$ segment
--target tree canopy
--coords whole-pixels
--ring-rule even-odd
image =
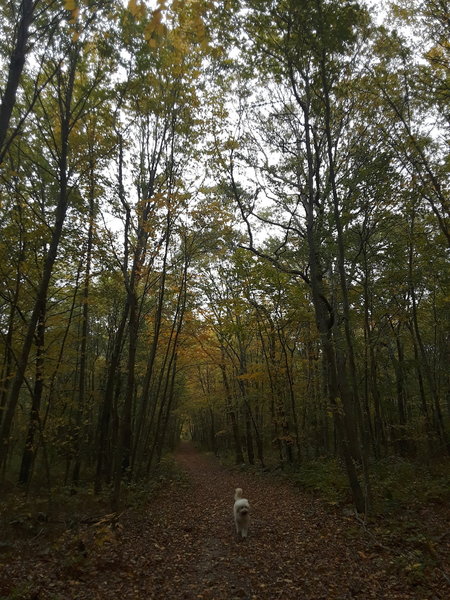
[[[2,481],[18,481],[28,489],[40,485],[92,485],[97,493],[108,485],[117,509],[122,486],[149,478],[167,450],[186,435],[213,452],[231,453],[237,462],[295,464],[322,456],[338,456],[343,462],[356,507],[361,513],[370,509],[370,473],[372,462],[393,454],[410,459],[433,458],[450,453],[449,184],[449,70],[448,11],[440,1],[393,2],[382,19],[376,18],[374,4],[347,0],[129,0],[21,0],[0,7],[0,290],[0,464]]]

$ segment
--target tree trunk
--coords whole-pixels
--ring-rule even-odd
[[[354,353],[353,340],[347,278],[345,263],[345,247],[344,236],[336,178],[331,127],[331,113],[330,86],[327,65],[327,57],[325,49],[323,49],[320,63],[325,109],[325,131],[327,143],[327,149],[329,176],[333,205],[334,222],[337,234],[337,261],[342,301],[346,347],[348,356],[351,387],[351,394],[347,394],[342,389],[344,402],[347,404],[345,421],[349,429],[349,436],[357,442],[359,429],[360,458],[363,469],[365,492],[365,511],[367,511],[370,495],[370,482],[368,470],[368,447],[369,437],[366,425],[369,415],[364,418],[358,389],[356,363]],[[340,380],[340,386],[346,385],[346,372],[338,367],[338,376]],[[353,427],[352,418],[353,411],[356,417],[357,427]],[[318,0],[319,13],[321,14],[322,0]]]
[[[151,407],[150,416],[147,415],[150,392],[150,387],[153,375],[156,356],[159,343],[162,320],[162,316],[166,290],[167,264],[170,236],[167,230],[165,245],[164,256],[162,261],[161,272],[158,294],[158,301],[155,313],[153,329],[153,337],[148,356],[145,374],[140,397],[140,407],[138,414],[134,443],[133,464],[133,468],[140,470],[142,457],[145,451],[146,444],[141,444],[141,434],[145,427],[149,428],[153,422],[156,409],[156,401]]]
[[[239,423],[234,409],[233,408],[233,400],[228,376],[226,372],[225,359],[225,355],[223,347],[221,347],[221,361],[219,365],[222,377],[222,381],[224,386],[225,394],[226,411],[230,419],[235,453],[235,464],[244,464],[244,458],[242,450],[241,440],[239,428]]]
[[[83,418],[85,410],[87,385],[87,353],[89,329],[89,301],[93,242],[94,222],[94,207],[95,195],[94,172],[94,165],[91,160],[90,169],[89,215],[89,223],[87,240],[86,259],[86,268],[84,278],[82,301],[82,315],[79,376],[78,405],[75,425],[76,431],[75,438],[75,461],[72,476],[72,482],[75,487],[79,482],[81,463],[81,443],[83,432]]]
[[[2,368],[1,384],[0,403],[0,427],[2,422],[4,412],[7,401],[10,381],[13,371],[13,351],[12,353],[14,330],[14,325],[15,317],[18,311],[18,306],[21,287],[21,281],[22,277],[21,270],[22,263],[24,259],[24,243],[21,238],[19,241],[20,246],[20,250],[17,261],[17,268],[15,276],[16,280],[13,296],[11,300],[10,314],[8,319],[7,332],[5,338],[5,353]],[[17,210],[20,218],[21,209],[19,203]],[[22,235],[22,226],[21,233]]]
[[[250,465],[254,465],[255,462],[254,457],[254,453],[252,433],[251,417],[248,405],[245,408],[245,429],[246,433],[245,438],[248,461]]]
[[[29,355],[33,342],[36,327],[39,317],[45,310],[48,290],[61,238],[68,205],[69,194],[68,187],[68,156],[72,99],[76,69],[78,58],[78,53],[74,53],[70,58],[69,73],[67,86],[62,104],[66,110],[61,116],[61,149],[58,162],[59,172],[59,191],[57,205],[55,211],[55,219],[50,243],[45,259],[43,271],[37,294],[25,337],[17,362],[16,374],[12,384],[0,434],[0,462],[7,452],[11,428],[26,370]]]
[[[409,255],[409,280],[410,294],[412,302],[412,318],[413,328],[420,355],[421,363],[431,395],[435,427],[436,433],[441,443],[446,449],[447,452],[450,456],[450,438],[446,430],[441,408],[436,384],[422,337],[419,325],[417,311],[417,299],[416,290],[413,279],[414,247],[413,248],[415,217],[415,208],[413,205],[412,210],[410,230]]]
[[[161,432],[161,423],[163,423],[164,412],[169,410],[172,399],[169,389],[173,390],[175,378],[175,373],[174,369],[176,364],[179,339],[183,325],[187,299],[187,282],[189,262],[189,257],[185,256],[181,285],[177,300],[177,306],[173,321],[164,359],[161,369],[158,388],[155,399],[161,395],[161,402],[155,429],[154,439],[147,464],[147,475],[150,471],[155,454],[159,446],[159,452],[161,452],[165,434],[165,427]],[[160,390],[164,379],[164,385],[162,395]]]
[[[39,427],[40,419],[40,408],[42,399],[44,380],[44,374],[43,370],[44,364],[45,322],[45,312],[39,316],[36,334],[36,361],[35,380],[32,398],[32,402],[28,427],[24,451],[22,457],[19,478],[19,483],[23,485],[28,485],[30,478],[32,467],[36,453],[35,444],[35,435]]]
[[[108,459],[108,454],[110,427],[114,404],[115,384],[122,351],[123,340],[129,309],[128,303],[126,302],[123,310],[122,315],[113,343],[113,347],[110,360],[103,399],[100,409],[97,437],[97,459],[94,489],[96,494],[101,492],[104,478],[107,471]]]
[[[308,167],[308,197],[304,205],[306,213],[306,236],[308,247],[310,274],[310,284],[317,327],[319,334],[326,368],[327,384],[330,406],[333,412],[334,421],[355,505],[359,512],[365,512],[366,504],[364,496],[357,474],[351,451],[351,446],[354,442],[354,433],[348,426],[350,417],[344,410],[339,389],[335,349],[333,340],[334,312],[330,303],[326,298],[323,283],[319,247],[320,242],[317,237],[314,215],[315,200],[314,179],[314,164],[311,143],[311,126],[309,122],[309,113],[307,105],[302,104],[304,110],[305,126],[305,142],[307,151]]]
[[[393,361],[396,379],[396,396],[397,402],[398,424],[394,429],[394,442],[401,456],[408,456],[409,448],[407,437],[407,426],[406,403],[407,396],[406,392],[405,371],[403,345],[400,336],[401,323],[395,329],[396,338],[397,358],[392,354]]]
[[[16,100],[17,92],[20,80],[25,63],[26,56],[28,49],[29,29],[32,21],[34,8],[35,4],[34,0],[21,0],[19,12],[20,16],[17,28],[17,36],[15,40],[15,45],[11,55],[8,67],[8,76],[4,92],[1,99],[0,110],[0,165],[4,158],[7,147],[7,136],[12,114]]]

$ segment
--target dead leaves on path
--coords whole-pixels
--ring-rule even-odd
[[[215,461],[187,448],[177,457],[190,482],[168,483],[145,509],[105,517],[82,525],[75,531],[67,531],[50,546],[42,539],[27,548],[22,546],[0,558],[0,597],[21,600],[138,600],[243,600],[442,600],[450,596],[450,589],[437,567],[442,557],[440,548],[433,548],[437,556],[427,564],[422,555],[420,560],[405,547],[398,555],[386,544],[377,542],[366,536],[352,515],[344,514],[268,476],[226,471]],[[235,536],[232,514],[233,496],[235,487],[242,487],[252,507],[252,518],[248,540],[240,541]]]

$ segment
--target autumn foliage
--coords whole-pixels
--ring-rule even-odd
[[[450,450],[448,125],[448,15],[440,2],[395,3],[381,25],[370,3],[330,0],[157,0],[78,0],[23,2],[0,6],[0,328],[0,480],[5,490],[36,497],[66,490],[108,495],[108,514],[120,513],[130,488],[154,482],[164,458],[184,438],[234,464],[287,472],[307,487],[309,465],[332,465],[342,486],[341,500],[368,516],[394,493],[381,474],[388,464],[403,472],[429,467],[430,473],[445,473]],[[421,40],[411,39],[411,28],[422,32]]]

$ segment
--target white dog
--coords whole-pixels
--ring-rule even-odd
[[[235,495],[234,498],[235,500],[233,512],[234,512],[234,518],[236,527],[236,531],[238,535],[240,534],[242,538],[247,538],[249,519],[250,506],[248,500],[242,497],[243,492],[241,488],[237,488],[235,491]]]

